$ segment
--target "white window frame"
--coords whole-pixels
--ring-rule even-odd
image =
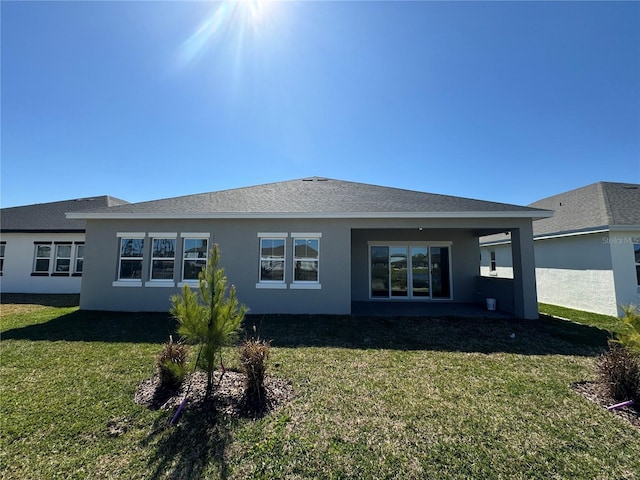
[[[144,273],[144,265],[145,243],[144,241],[146,236],[144,232],[117,232],[116,236],[118,240],[117,244],[118,248],[117,280],[112,283],[113,286],[134,287],[138,287],[142,286],[142,278],[138,279],[134,279],[120,278],[121,272],[121,263],[123,259],[127,259],[129,258],[141,261],[141,278]],[[123,239],[132,240],[142,240],[143,242],[142,257],[121,257]]]
[[[640,267],[640,262],[636,256],[636,249],[640,249],[640,243],[634,243],[632,244],[633,248],[633,255],[635,268],[637,287],[638,293],[640,293],[640,273],[639,275],[638,270]]]
[[[257,232],[258,242],[258,281],[256,284],[256,288],[261,289],[287,289],[286,279],[287,263],[287,240],[289,236],[288,233],[282,232]],[[266,258],[263,260],[262,253],[262,240],[284,240],[283,259],[282,257],[283,265],[283,276],[282,280],[262,280],[261,274],[262,272],[262,262],[270,260]]]
[[[204,257],[205,265],[205,269],[207,268],[209,256],[209,250],[211,247],[211,234],[207,232],[180,232],[181,244],[181,255],[182,259],[180,265],[180,281],[177,286],[181,287],[187,285],[193,288],[199,286],[199,279],[185,279],[184,274],[185,262],[188,260],[194,260],[191,258],[185,258],[185,240],[207,240],[207,250]]]
[[[72,242],[54,242],[54,247],[55,247],[53,268],[52,272],[52,276],[70,276],[71,274],[73,258],[73,246]],[[64,271],[58,271],[58,262],[61,260],[68,260],[68,270]],[[69,257],[64,257],[60,256],[60,247],[69,247]]]
[[[73,273],[74,276],[81,276],[83,271],[84,263],[84,250],[85,244],[82,242],[75,242],[74,246]],[[82,268],[78,269],[78,261],[82,261]],[[80,251],[82,251],[82,255],[80,255]]]
[[[489,271],[490,275],[497,275],[497,268],[496,253],[495,249],[493,249],[489,251]]]
[[[32,275],[37,276],[48,276],[50,273],[52,264],[51,259],[53,251],[53,242],[36,242],[34,245],[34,259],[33,264]],[[37,266],[38,260],[43,260],[45,259],[48,261],[47,266],[47,270],[37,270]],[[49,248],[49,255],[46,257],[42,256],[38,256],[39,251],[39,247],[43,247],[45,246]]]
[[[150,253],[149,276],[149,281],[145,282],[145,286],[173,286],[175,282],[175,267],[177,250],[178,246],[177,239],[177,233],[173,232],[152,232],[148,234],[150,241]],[[173,261],[173,274],[171,278],[161,279],[163,278],[153,278],[153,271],[154,261]],[[154,257],[154,243],[158,240],[173,240],[174,246],[173,257]]]
[[[6,247],[6,242],[2,241],[4,242],[0,242],[0,276],[4,275],[3,274],[4,266],[5,253]]]
[[[291,289],[321,289],[320,276],[320,248],[322,233],[293,232],[291,233],[292,241],[292,282],[290,286]],[[296,280],[295,275],[295,268],[297,260],[315,262],[317,265],[317,280]],[[311,240],[317,240],[318,244],[318,257],[314,259],[299,257],[296,256],[296,241],[308,241]]]

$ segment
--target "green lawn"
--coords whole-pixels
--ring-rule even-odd
[[[297,397],[281,409],[257,421],[213,417],[186,410],[178,427],[167,427],[173,411],[151,411],[132,402],[136,385],[154,372],[154,358],[174,326],[166,314],[120,314],[78,311],[74,306],[3,305],[0,322],[0,478],[125,478],[292,478],[434,478],[536,478],[607,479],[640,478],[640,430],[571,391],[571,383],[594,379],[593,360],[606,344],[607,335],[597,328],[545,317],[541,321],[393,318],[305,317],[251,317],[246,326],[256,323],[263,338],[273,340],[270,373],[291,380]],[[226,355],[232,365],[233,350]]]

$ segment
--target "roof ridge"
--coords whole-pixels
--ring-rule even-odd
[[[602,181],[597,183],[602,199],[604,206],[607,219],[607,224],[610,225],[615,224],[613,216],[613,212],[611,207],[611,203],[609,197],[609,193],[605,187],[605,183],[607,183]]]

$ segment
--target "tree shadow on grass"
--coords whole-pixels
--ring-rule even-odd
[[[219,414],[209,403],[190,408],[188,403],[175,426],[168,425],[174,413],[160,418],[155,422],[151,433],[141,444],[146,448],[152,448],[155,453],[149,461],[149,466],[151,473],[150,478],[175,479],[196,479],[204,477],[225,479],[229,478],[229,468],[226,461],[226,451],[232,440],[231,430],[234,420]]]
[[[46,322],[7,330],[1,333],[2,340],[62,341],[109,342],[117,343],[121,342],[134,343],[162,343],[166,341],[169,335],[175,335],[177,322],[166,313],[137,313],[86,311],[76,311],[69,314],[62,315]]]
[[[261,316],[247,316],[245,326],[250,337],[254,324],[261,338],[272,341],[272,347],[326,347],[368,349],[427,350],[487,353],[503,352],[530,355],[562,354],[566,355],[595,356],[607,348],[608,333],[597,328],[544,316],[538,320],[500,319],[496,318],[422,317],[363,317],[337,316],[265,315]]]

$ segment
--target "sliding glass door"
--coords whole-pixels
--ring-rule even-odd
[[[449,246],[432,245],[370,245],[370,298],[451,299],[451,275]]]

